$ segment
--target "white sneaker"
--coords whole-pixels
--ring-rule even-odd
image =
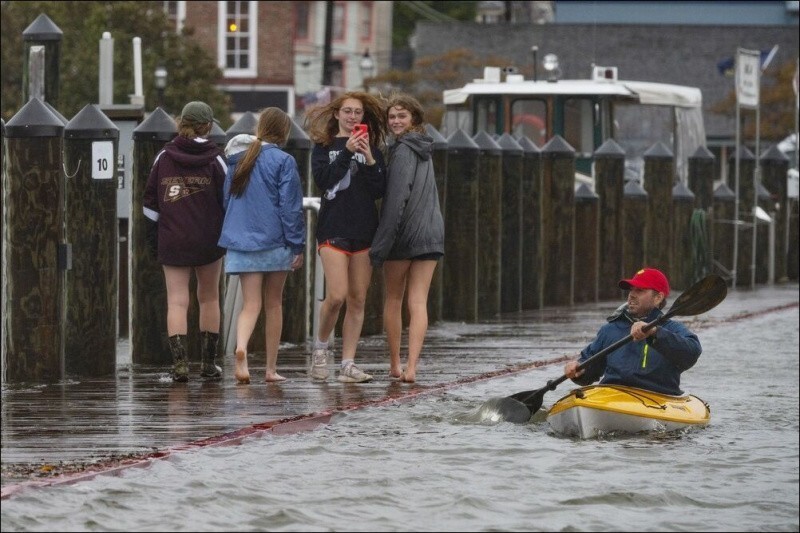
[[[313,379],[322,381],[327,380],[330,372],[328,368],[328,358],[329,350],[325,349],[315,349],[312,353],[312,362],[309,374]]]
[[[342,368],[339,373],[338,380],[342,382],[358,383],[371,381],[374,377],[366,373],[359,369],[355,364],[351,363]]]

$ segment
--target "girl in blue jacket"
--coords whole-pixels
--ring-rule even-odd
[[[249,383],[250,379],[247,363],[247,347],[262,305],[261,297],[263,284],[265,297],[264,306],[266,321],[266,381],[281,381],[286,379],[277,373],[276,365],[282,325],[282,298],[284,285],[289,272],[302,267],[306,232],[302,203],[303,197],[300,177],[295,159],[279,148],[288,138],[292,122],[287,114],[278,108],[266,108],[260,115],[255,135],[238,135],[229,141],[225,151],[229,158],[223,200],[225,215],[219,245],[227,249],[225,260],[225,273],[239,275],[243,298],[243,307],[237,319],[237,332],[235,377],[239,383]]]

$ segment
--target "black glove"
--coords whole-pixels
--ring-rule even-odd
[[[145,217],[145,242],[149,251],[152,255],[157,257],[158,253],[158,223],[150,219]]]

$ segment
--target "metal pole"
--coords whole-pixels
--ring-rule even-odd
[[[734,218],[733,223],[734,229],[733,258],[731,274],[732,276],[732,289],[736,290],[737,274],[738,242],[739,224],[739,188],[740,166],[740,107],[737,100],[735,118],[736,122],[735,141],[735,185],[734,190],[735,194],[734,207]]]
[[[323,61],[322,86],[330,86],[332,77],[331,66],[331,50],[332,34],[334,1],[326,1],[325,30],[324,42]]]
[[[760,127],[760,103],[756,107],[756,130],[755,153],[755,166],[753,178],[753,205],[752,209],[753,223],[752,254],[751,252],[751,289],[755,289],[756,267],[758,218],[756,215],[756,209],[758,205],[758,197],[760,178],[760,159],[759,155]]]

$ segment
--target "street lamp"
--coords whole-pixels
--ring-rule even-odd
[[[166,68],[162,65],[158,65],[154,72],[154,78],[158,96],[158,106],[164,108],[164,91],[166,86],[168,73]]]
[[[375,67],[374,62],[369,53],[369,49],[365,49],[365,51],[360,61],[359,66],[362,78],[362,82],[364,87],[365,92],[368,92],[368,86],[366,80],[374,75]]]

